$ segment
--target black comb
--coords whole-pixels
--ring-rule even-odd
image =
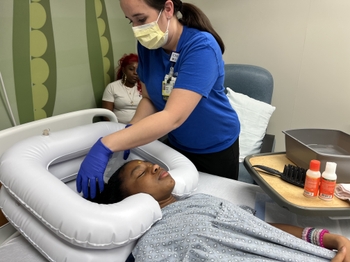
[[[260,165],[254,165],[251,167],[257,168],[261,170],[266,173],[280,177],[283,180],[296,186],[304,188],[305,179],[307,170],[303,168],[289,164],[284,166],[284,169],[282,173],[279,171],[275,169],[266,166]]]

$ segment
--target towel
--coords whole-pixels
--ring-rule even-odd
[[[350,200],[350,184],[337,184],[335,190],[335,196],[339,198],[339,199],[346,200]]]

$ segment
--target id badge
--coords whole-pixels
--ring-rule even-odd
[[[174,66],[178,59],[180,53],[174,52],[173,51],[169,59],[172,64],[170,68],[169,74],[166,74],[162,83],[162,95],[164,100],[168,100],[169,97],[172,91],[175,84],[177,74],[175,73],[174,75]]]
[[[172,91],[175,84],[176,78],[176,77],[171,76],[167,74],[167,76],[166,74],[162,83],[162,95],[164,100],[168,100],[169,97]]]

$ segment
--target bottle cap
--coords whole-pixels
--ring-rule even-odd
[[[325,171],[329,173],[335,173],[337,165],[335,162],[326,162],[326,164]]]
[[[312,160],[310,161],[310,165],[309,169],[313,171],[319,171],[320,169],[320,161],[316,160]]]

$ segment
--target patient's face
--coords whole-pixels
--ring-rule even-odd
[[[166,170],[160,167],[159,165],[148,162],[137,160],[133,160],[126,165],[122,174],[124,182],[123,183],[124,189],[127,191],[128,195],[133,195],[139,193],[147,193],[154,197],[158,201],[164,200],[170,196],[175,185],[175,181]]]

